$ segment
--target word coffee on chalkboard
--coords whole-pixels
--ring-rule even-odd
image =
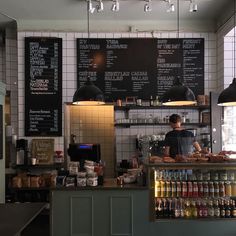
[[[25,136],[62,136],[62,39],[58,38],[49,38],[27,37],[25,39]]]
[[[114,101],[120,98],[133,97],[148,99],[152,96],[162,96],[173,84],[174,78],[178,75],[183,84],[190,87],[194,92],[196,96],[199,94],[204,94],[204,39],[169,39],[126,38],[116,39],[77,39],[77,86],[79,87],[83,85],[89,76],[96,86],[98,86],[104,93],[106,101]]]

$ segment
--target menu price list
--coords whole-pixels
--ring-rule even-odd
[[[58,38],[49,38],[27,37],[25,40],[25,136],[62,136],[62,61],[62,39]]]
[[[156,52],[155,39],[142,39],[138,38],[132,39],[126,39],[77,39],[77,56],[78,60],[77,65],[78,72],[77,81],[77,86],[79,87],[83,85],[87,78],[89,76],[96,86],[98,86],[104,93],[106,101],[113,101],[119,98],[130,96],[134,96],[148,99],[151,94],[155,93],[155,89],[156,85],[155,80],[156,68],[155,70],[156,58]]]
[[[166,90],[172,87],[176,75],[178,75],[181,83],[188,87],[193,91],[196,96],[200,94],[204,94],[204,39],[194,38],[188,39],[182,38],[184,39],[158,39],[157,42],[158,53],[157,54],[157,81],[158,79],[157,94],[160,96],[164,94]]]
[[[183,84],[190,87],[196,95],[200,94],[204,94],[204,39],[199,38],[193,39],[153,39],[136,38],[108,39],[86,39],[77,39],[77,86],[79,87],[83,85],[88,77],[104,92],[106,101],[114,101],[120,98],[131,97],[136,97],[144,99],[148,99],[152,96],[162,96],[173,84],[176,75],[179,75]]]

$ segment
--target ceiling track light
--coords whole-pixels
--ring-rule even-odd
[[[162,1],[166,2],[167,6],[166,12],[170,13],[175,12],[175,7],[173,3],[171,3],[171,0],[164,0]]]
[[[95,7],[93,7],[92,0],[88,0],[88,9],[89,13],[94,13],[95,9]]]
[[[98,12],[102,12],[104,9],[104,5],[102,1],[103,0],[98,0],[97,11]]]
[[[117,12],[119,11],[119,1],[117,0],[113,0],[113,3],[111,9],[112,11]]]
[[[151,12],[152,11],[151,0],[147,0],[147,2],[144,6],[144,12]]]
[[[195,1],[196,0],[190,0],[189,11],[190,12],[197,12],[198,8],[198,6]]]

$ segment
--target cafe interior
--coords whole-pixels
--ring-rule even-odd
[[[236,199],[236,144],[236,56],[235,52],[236,32],[236,0],[53,0],[29,1],[0,0],[0,129],[1,138],[0,151],[0,235],[50,235],[54,236],[97,235],[103,236],[114,235],[188,235],[235,235]],[[202,151],[175,158],[165,156],[166,134],[171,130],[169,119],[172,114],[179,114],[182,125],[200,145]],[[217,209],[225,215],[211,216],[210,209]],[[178,182],[181,190],[178,196]],[[206,217],[202,212],[206,208]],[[19,217],[12,221],[19,212]],[[190,190],[195,187],[197,192]],[[203,189],[201,196],[200,185]]]

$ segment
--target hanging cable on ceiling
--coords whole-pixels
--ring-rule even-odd
[[[96,86],[94,84],[90,79],[89,75],[85,84],[75,91],[72,104],[77,105],[101,105],[105,103],[104,101],[104,97],[102,91]],[[87,3],[87,32],[88,38],[87,42],[89,45],[90,33],[90,17],[89,15],[93,12],[89,11],[91,10],[91,0],[88,0]],[[88,66],[88,76],[89,74],[89,69],[92,68],[93,68],[93,63],[90,63]]]
[[[234,19],[233,24],[233,45],[233,80],[229,87],[223,90],[220,94],[218,98],[218,105],[221,106],[236,106],[236,77],[235,56],[235,48],[236,34],[235,30],[236,22],[236,0],[234,0],[234,11],[233,15]]]
[[[113,4],[112,5],[111,10],[115,12],[118,12],[120,8],[119,5],[119,1],[117,0],[113,0]]]
[[[144,12],[151,12],[152,11],[152,7],[151,4],[152,4],[151,0],[146,0],[147,2],[146,4],[145,2],[144,8]]]
[[[173,86],[165,92],[161,99],[163,105],[172,106],[194,105],[196,104],[196,101],[195,96],[193,92],[189,87],[185,86],[181,83],[180,76],[180,70],[182,67],[182,54],[180,54],[180,47],[178,50],[178,64],[179,62],[178,69],[178,73],[173,82]],[[180,14],[179,16],[180,11],[180,7],[179,0],[177,0],[177,36],[179,47],[181,44],[179,39],[180,25]]]

